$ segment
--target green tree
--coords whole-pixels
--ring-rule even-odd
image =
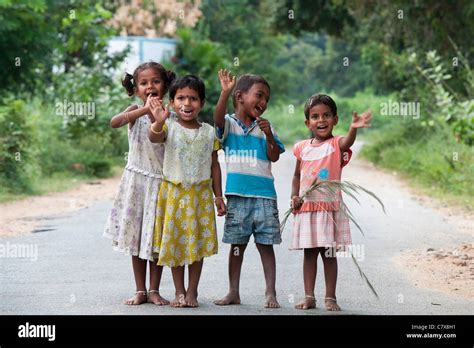
[[[104,24],[110,18],[111,12],[104,7],[114,8],[108,1],[73,1],[67,2],[52,0],[0,0],[0,46],[2,53],[0,57],[0,64],[4,70],[4,82],[0,88],[4,91],[12,91],[17,95],[23,92],[43,92],[50,83],[53,75],[53,67],[62,68],[67,72],[77,63],[87,66],[94,66],[97,52],[105,52],[107,39],[116,32]]]
[[[288,76],[283,69],[274,64],[275,58],[283,47],[284,39],[283,35],[276,35],[271,30],[275,15],[275,8],[270,0],[258,1],[251,0],[233,1],[220,1],[204,0],[201,9],[203,16],[195,29],[204,37],[228,48],[224,59],[232,64],[226,67],[231,69],[236,74],[250,73],[262,75],[268,80],[272,88],[272,98],[286,94]],[[217,71],[213,71],[216,77]],[[217,81],[217,77],[213,78]]]
[[[338,37],[342,34],[344,28],[354,26],[355,20],[350,12],[350,8],[347,1],[333,0],[281,0],[276,2],[276,16],[273,25],[274,30],[279,32],[283,31],[299,36],[305,32],[316,32]]]

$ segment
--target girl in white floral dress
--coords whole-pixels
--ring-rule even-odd
[[[144,106],[131,105],[111,119],[111,126],[117,128],[128,124],[128,136],[129,144],[128,161],[121,179],[121,183],[105,228],[104,236],[111,239],[114,249],[132,255],[132,262],[136,288],[136,295],[124,302],[130,305],[138,305],[147,301],[159,305],[169,304],[169,302],[160,296],[159,289],[163,267],[156,265],[156,257],[152,248],[157,197],[162,179],[162,167],[164,152],[163,144],[152,144],[147,137],[148,130],[153,121],[149,106],[151,101],[163,98],[175,76],[173,72],[165,70],[163,66],[155,62],[149,62],[140,65],[135,70],[133,76],[127,73],[122,83],[130,96],[135,95],[143,101]],[[146,291],[146,280],[147,260],[150,266],[150,291]]]
[[[165,142],[165,153],[163,167],[163,182],[160,188],[153,246],[154,251],[158,253],[158,265],[165,265],[171,267],[177,297],[170,304],[174,307],[198,307],[197,291],[204,258],[216,254],[218,249],[213,199],[213,190],[216,197],[214,199],[219,216],[225,215],[225,206],[222,195],[220,166],[217,160],[217,151],[220,147],[220,142],[216,139],[213,127],[208,124],[198,122],[197,117],[205,102],[205,87],[203,81],[191,74],[176,80],[170,87],[170,102],[177,115],[176,120],[168,118],[169,112],[159,100],[151,100],[150,105],[155,121],[150,128],[149,137],[152,142]],[[184,285],[184,266],[188,264],[189,278],[188,289]]]

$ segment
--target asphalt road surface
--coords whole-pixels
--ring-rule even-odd
[[[277,293],[282,309],[264,309],[264,277],[259,255],[252,241],[246,251],[241,282],[241,306],[216,306],[212,302],[225,294],[228,286],[227,269],[228,245],[220,243],[218,254],[205,260],[199,290],[200,308],[181,308],[161,307],[150,304],[127,306],[121,303],[135,291],[130,257],[112,250],[109,240],[101,237],[111,202],[106,201],[68,215],[52,216],[42,232],[0,238],[2,248],[28,250],[27,257],[20,257],[11,253],[0,258],[0,314],[45,315],[51,314],[80,315],[84,314],[171,315],[175,314],[262,315],[421,314],[473,314],[473,301],[416,286],[394,262],[394,257],[404,250],[456,245],[466,241],[466,234],[459,233],[435,211],[420,205],[412,195],[391,184],[390,175],[374,169],[356,158],[344,169],[343,179],[358,183],[373,191],[384,201],[387,211],[386,216],[373,199],[365,195],[360,196],[361,206],[347,198],[346,202],[354,213],[365,232],[365,238],[352,226],[353,241],[359,254],[359,263],[379,294],[379,300],[374,297],[362,279],[350,258],[340,257],[337,290],[338,302],[344,311],[332,314],[324,309],[324,282],[321,259],[317,279],[317,309],[305,311],[294,309],[294,305],[303,295],[302,265],[303,251],[288,251],[291,229],[291,220],[284,233],[282,244],[275,247],[277,264]],[[290,146],[273,168],[281,217],[287,209],[295,161]],[[160,293],[171,300],[174,290],[170,270],[164,269]],[[223,218],[218,218],[219,241],[222,237]]]

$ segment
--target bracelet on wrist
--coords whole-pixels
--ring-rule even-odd
[[[153,123],[150,128],[151,132],[157,135],[161,135],[163,132],[164,131],[162,127],[162,130],[158,132],[155,130],[154,131],[153,125]]]
[[[125,112],[123,116],[123,117],[126,122],[126,123],[130,123],[129,114],[129,112]]]

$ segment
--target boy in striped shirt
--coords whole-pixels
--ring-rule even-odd
[[[216,132],[226,154],[227,170],[226,189],[225,194],[227,198],[227,212],[225,221],[223,242],[231,244],[229,259],[229,294],[214,303],[218,305],[240,304],[239,283],[244,252],[252,234],[261,257],[266,283],[265,308],[280,308],[275,291],[276,267],[273,245],[281,243],[276,195],[270,162],[276,162],[285,149],[268,121],[260,116],[265,112],[270,96],[270,87],[267,81],[259,76],[247,74],[240,76],[238,80],[225,70],[220,70],[221,93],[214,114]],[[225,115],[227,101],[234,88],[233,99],[235,114]]]

